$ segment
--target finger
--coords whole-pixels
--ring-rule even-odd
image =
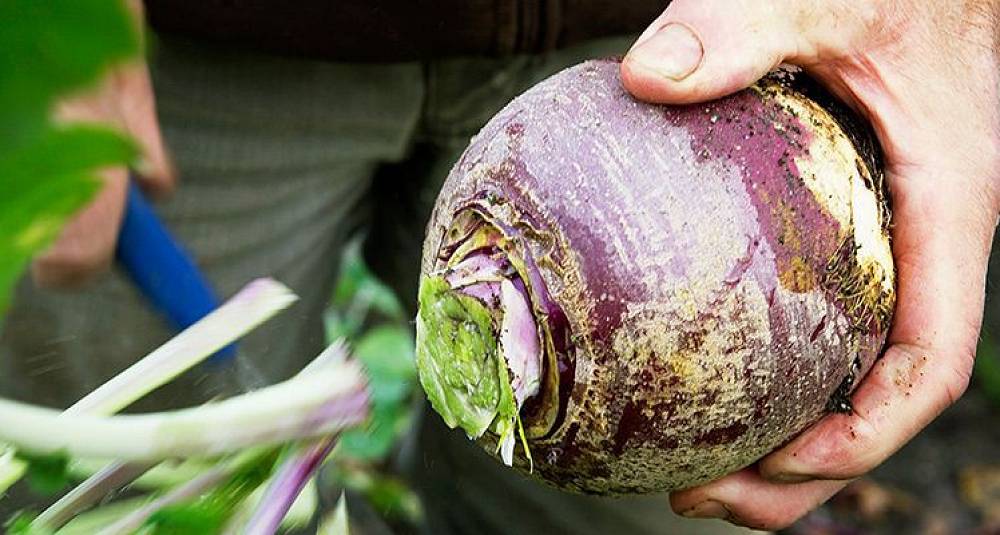
[[[124,127],[140,144],[142,157],[135,167],[144,189],[155,195],[162,195],[172,192],[176,182],[176,172],[163,141],[157,115],[153,91],[148,70],[145,63],[126,67],[117,72],[113,81],[119,100],[118,104],[121,121]]]
[[[801,2],[793,0],[762,2],[747,0],[674,0],[665,11],[640,37],[624,59],[621,70],[624,87],[638,98],[652,102],[675,103],[701,102],[729,94],[750,85],[783,61],[804,64],[814,63],[823,55],[830,56],[847,47],[865,29],[864,18],[830,0],[825,2]]]
[[[689,518],[713,518],[726,520],[732,523],[760,530],[775,530],[784,528],[831,497],[846,485],[847,481],[814,481],[790,485],[770,482],[759,476],[755,468],[750,467],[705,485],[670,494],[670,503],[675,512]]]
[[[986,199],[987,192],[964,186],[962,179],[929,169],[899,176],[894,182],[901,192],[894,196],[894,250],[898,274],[897,285],[898,299],[889,348],[862,382],[852,399],[854,411],[847,415],[830,415],[785,447],[764,459],[760,465],[761,474],[777,481],[798,481],[811,478],[836,479],[852,478],[871,470],[902,446],[963,393],[969,381],[982,317],[987,262],[996,214],[995,204]]]
[[[53,288],[70,288],[79,286],[108,269],[112,260],[124,207],[127,179],[125,168],[115,168],[103,172],[104,186],[97,196],[64,227],[56,241],[43,253],[37,256],[31,264],[31,275],[36,285]]]

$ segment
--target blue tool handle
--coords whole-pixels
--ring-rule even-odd
[[[177,330],[185,329],[218,307],[221,302],[190,256],[162,223],[134,180],[130,180],[125,211],[117,242],[116,257],[117,261],[146,298],[169,322]],[[235,344],[224,348],[210,358],[209,362],[216,364],[231,359],[235,354]]]

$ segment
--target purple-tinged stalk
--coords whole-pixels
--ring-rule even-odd
[[[297,298],[287,287],[271,279],[258,279],[249,284],[218,308],[109,381],[90,393],[65,411],[67,415],[81,414],[102,415],[115,413],[204,360],[295,302]]]
[[[130,486],[135,489],[145,491],[161,489],[175,486],[196,476],[214,464],[213,459],[204,459],[192,458],[184,460],[168,460],[158,464],[131,482]],[[112,464],[105,460],[76,458],[70,459],[66,469],[69,476],[75,480],[82,481],[105,469]]]
[[[40,514],[32,523],[33,527],[41,529],[56,530],[64,525],[80,512],[97,504],[130,483],[150,469],[152,465],[148,463],[130,463],[112,462],[63,496],[54,504]]]
[[[157,513],[169,507],[194,500],[222,484],[225,480],[231,476],[238,466],[238,462],[231,462],[212,468],[186,483],[181,485],[132,512],[98,532],[97,535],[128,535],[134,533],[141,528]]]
[[[145,462],[126,463],[115,461],[92,475],[36,518],[32,523],[34,528],[53,530],[58,529],[81,511],[97,503],[106,496],[126,485],[153,467],[155,463]],[[348,350],[346,344],[341,340],[332,344],[319,355],[299,373],[298,377],[307,376],[315,371],[344,364],[348,358]],[[147,505],[142,510],[148,512],[153,505]]]
[[[148,393],[163,385],[237,339],[296,301],[297,297],[288,288],[276,281],[264,278],[253,281],[218,308],[80,400],[63,413],[68,416],[76,414],[106,415],[116,413]],[[88,506],[87,500],[96,496],[90,489],[102,489],[108,485],[102,479],[119,480],[124,473],[144,473],[142,466],[123,466],[119,464],[102,471],[84,483],[79,494],[73,493],[55,505],[51,516],[44,515],[43,521],[58,520]],[[0,494],[23,476],[26,466],[14,456],[14,448],[7,447],[7,453],[0,457]]]
[[[299,495],[333,449],[336,444],[336,437],[328,437],[298,446],[292,454],[281,464],[260,501],[258,508],[241,532],[245,535],[271,535],[276,533],[286,515]]]
[[[655,492],[692,486],[748,465],[800,432],[828,411],[849,407],[849,394],[879,354],[889,328],[895,297],[893,260],[889,240],[889,208],[877,146],[869,130],[801,73],[782,71],[735,95],[697,106],[660,106],[636,101],[621,86],[618,61],[604,59],[575,66],[533,87],[495,116],[473,140],[446,180],[432,215],[425,242],[417,324],[417,368],[427,397],[448,426],[458,427],[516,467],[567,490],[604,494]],[[523,433],[525,455],[512,455],[513,432]]]
[[[329,436],[297,445],[294,450],[281,464],[257,504],[257,508],[240,532],[245,535],[275,533],[301,493],[327,456],[331,453],[337,442],[337,436]],[[299,374],[310,373],[321,368],[346,362],[349,357],[349,351],[345,341],[340,340],[330,346]]]

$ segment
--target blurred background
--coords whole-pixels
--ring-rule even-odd
[[[96,187],[92,177],[94,167],[131,161],[136,152],[128,141],[103,131],[55,129],[49,120],[48,107],[56,97],[93,79],[106,63],[136,54],[140,47],[132,38],[101,28],[120,13],[105,12],[101,2],[79,1],[81,17],[60,26],[46,20],[16,20],[14,3],[0,2],[0,315],[4,310],[9,291],[32,255],[52,240],[67,217],[89,199]],[[1000,254],[995,240],[989,276],[986,316],[973,381],[964,397],[885,464],[784,532],[799,535],[1000,533]],[[324,316],[327,341],[347,338],[370,376],[374,405],[369,426],[345,434],[333,459],[319,476],[322,499],[333,502],[344,488],[352,498],[352,533],[411,533],[423,512],[412,486],[393,473],[394,460],[418,414],[420,394],[413,362],[413,324],[391,289],[375,278],[362,259],[361,236],[355,236],[344,255],[339,277]],[[53,69],[33,71],[34,77],[17,75],[26,63],[14,52],[27,35],[43,40],[54,56],[45,59]]]

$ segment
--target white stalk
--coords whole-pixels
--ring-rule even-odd
[[[62,415],[99,415],[115,413],[204,360],[293,303],[297,298],[287,287],[271,279],[260,279],[250,283],[220,307],[67,409]],[[152,466],[146,462],[130,463],[115,461],[106,465],[40,515],[33,524],[44,528],[58,528],[78,512],[103,498],[106,494],[135,479]],[[14,457],[14,448],[9,448],[0,459],[0,489],[6,489],[23,475],[25,465]],[[214,469],[199,475],[202,484],[217,474]],[[27,406],[13,407],[23,415]]]
[[[151,469],[155,471],[154,464],[150,462],[142,462],[124,463],[120,461],[113,461],[98,468],[82,483],[73,489],[45,511],[32,524],[50,529],[57,529],[78,513],[96,503],[106,495],[129,483]],[[299,376],[313,372],[324,367],[346,362],[348,354],[347,344],[342,340],[338,340],[327,348],[300,372]],[[196,477],[189,472],[184,481]]]
[[[347,426],[362,422],[367,413],[367,396],[364,377],[358,365],[352,362],[340,362],[254,392],[205,406],[161,413],[104,417],[85,415],[65,415],[57,411],[0,399],[0,440],[37,454],[65,453],[72,456],[113,458],[123,461],[158,461],[171,458],[202,457],[231,452],[250,445],[274,444],[291,440],[332,434]]]
[[[317,531],[317,535],[350,535],[349,522],[346,501],[346,495],[342,493],[334,512],[328,515],[321,523]]]
[[[15,456],[15,449],[6,445],[0,444],[0,498],[3,497],[7,489],[23,477],[27,468],[27,464]]]
[[[124,463],[116,462],[108,465],[63,496],[55,504],[44,511],[32,522],[32,526],[45,527],[55,529],[64,525],[83,509],[101,501],[109,494],[128,484],[148,470],[150,466],[145,463]]]
[[[155,466],[138,477],[130,483],[130,487],[145,490],[159,490],[175,486],[191,479],[212,467],[216,463],[201,459],[189,459],[182,461],[174,461],[168,460]],[[116,465],[118,461],[112,461],[92,459],[71,459],[67,471],[74,480],[84,480],[95,476],[112,465]]]
[[[291,509],[300,502],[303,489],[310,485],[314,485],[314,472],[328,455],[336,443],[336,437],[327,437],[297,445],[295,450],[288,458],[284,460],[269,480],[261,495],[252,503],[256,504],[255,510],[245,518],[235,519],[227,533],[239,533],[246,535],[275,533],[280,525],[284,525]],[[347,344],[341,339],[332,344],[301,372],[305,374],[346,361],[349,352]]]
[[[217,352],[296,301],[297,297],[287,287],[272,279],[254,280],[221,306],[88,395],[66,410],[66,414],[111,414],[117,412]]]
[[[148,497],[139,497],[115,501],[79,515],[55,532],[58,535],[93,535],[108,526],[146,505],[148,501]],[[45,530],[40,533],[47,533]]]
[[[233,463],[216,467],[202,474],[188,482],[155,499],[98,532],[98,535],[130,535],[143,526],[152,515],[164,508],[196,498],[221,484],[230,476],[237,465]]]

